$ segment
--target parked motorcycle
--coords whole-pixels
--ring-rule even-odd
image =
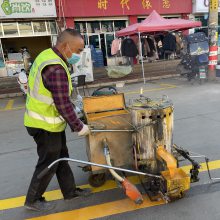
[[[208,39],[204,33],[200,32],[197,33],[191,34],[185,37],[183,41],[184,44],[184,48],[181,55],[181,60],[180,64],[178,64],[176,71],[176,72],[182,76],[186,77],[189,81],[194,82],[197,78],[201,84],[203,82],[207,79],[208,69],[208,62],[209,64],[208,56],[209,50]]]

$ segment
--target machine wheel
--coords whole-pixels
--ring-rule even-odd
[[[103,185],[104,185],[104,184],[106,181],[106,175],[105,173],[102,173],[98,174],[91,174],[88,179],[89,184],[93,187],[99,187]]]

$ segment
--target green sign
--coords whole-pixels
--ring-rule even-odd
[[[1,3],[1,7],[3,11],[5,14],[6,15],[10,15],[16,13],[30,13],[32,12],[32,8],[30,3],[28,2],[16,2],[10,3],[10,0],[4,0],[2,4]]]

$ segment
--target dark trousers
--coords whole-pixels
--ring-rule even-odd
[[[41,129],[31,128],[27,128],[28,133],[33,137],[37,145],[37,152],[39,157],[28,191],[26,199],[26,203],[27,202],[31,203],[41,198],[55,173],[57,178],[60,188],[65,199],[71,198],[74,194],[75,188],[76,188],[73,174],[68,162],[64,161],[60,162],[53,167],[42,179],[38,179],[37,177],[40,172],[54,161],[60,158],[69,157],[68,150],[66,144],[66,138],[65,131],[61,132],[49,132]]]

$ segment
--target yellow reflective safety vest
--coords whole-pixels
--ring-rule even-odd
[[[41,52],[34,62],[30,71],[28,82],[28,90],[26,102],[26,111],[24,117],[24,125],[28,127],[44,129],[44,130],[52,132],[59,132],[64,131],[66,127],[66,123],[62,116],[59,113],[54,103],[51,92],[47,89],[45,87],[42,80],[42,71],[46,66],[56,64],[62,65],[66,72],[68,77],[69,87],[69,95],[70,97],[73,89],[71,80],[70,73],[66,64],[52,49],[48,49]]]

